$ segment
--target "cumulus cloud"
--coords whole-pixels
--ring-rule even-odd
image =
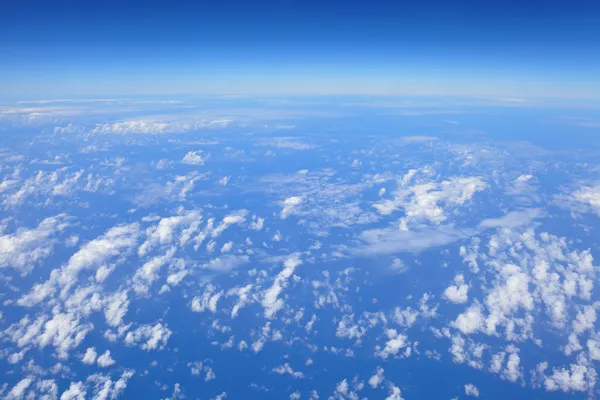
[[[299,206],[303,201],[303,197],[293,196],[287,198],[281,202],[282,208],[280,215],[282,219],[284,219],[293,214],[297,212]]]
[[[97,362],[98,366],[102,367],[106,367],[114,365],[117,362],[113,359],[112,359],[110,350],[106,350],[105,353],[104,353],[97,358]]]
[[[403,209],[405,214],[400,221],[400,229],[407,232],[412,224],[422,222],[428,222],[434,224],[440,224],[447,220],[446,210],[463,205],[478,192],[485,190],[488,186],[481,177],[455,177],[438,183],[432,182],[417,184],[407,187],[402,186],[394,192],[394,199],[386,199],[374,204],[375,209],[382,215],[388,215],[399,209]]]
[[[461,274],[457,274],[454,279],[454,284],[445,289],[444,293],[444,297],[450,302],[459,304],[467,302],[468,298],[468,291],[469,287],[464,281],[464,276]]]
[[[32,269],[38,265],[46,258],[51,255],[57,241],[57,236],[69,226],[69,217],[65,214],[60,214],[56,216],[44,219],[37,227],[30,229],[21,228],[12,234],[0,235],[0,268],[12,268],[19,271],[24,274],[30,273]]]
[[[284,263],[284,267],[280,273],[276,277],[271,287],[265,291],[261,303],[264,309],[264,314],[266,318],[273,318],[275,315],[285,304],[284,300],[279,297],[287,285],[288,280],[298,266],[303,263],[298,254],[294,254],[285,259]]]
[[[279,375],[289,374],[291,376],[295,378],[300,379],[304,378],[304,374],[302,372],[294,371],[288,362],[284,364],[279,366],[272,369],[273,372]]]
[[[471,384],[465,384],[464,386],[465,394],[468,396],[479,397],[480,393],[478,388],[475,385]]]
[[[376,347],[375,355],[383,359],[387,359],[391,356],[395,356],[400,355],[407,357],[411,354],[411,349],[409,345],[408,339],[406,335],[400,334],[394,329],[386,329],[386,335],[388,339],[383,348],[379,346]],[[404,349],[403,353],[399,352]]]
[[[153,326],[151,325],[143,325],[132,331],[128,332],[125,338],[125,345],[131,346],[140,344],[141,349],[149,351],[152,350],[162,350],[166,345],[168,340],[172,333],[172,331],[165,325],[158,323]]]
[[[185,164],[195,165],[199,165],[202,166],[207,161],[210,156],[210,154],[203,156],[203,151],[191,151],[187,153],[186,154],[182,161]]]
[[[92,348],[88,348],[82,358],[82,362],[85,364],[91,365],[95,363],[97,357],[97,353],[94,347],[90,347]]]
[[[375,389],[376,388],[383,382],[384,378],[384,369],[380,367],[377,367],[375,375],[371,376],[368,381],[369,385],[373,388]]]

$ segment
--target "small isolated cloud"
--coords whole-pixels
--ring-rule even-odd
[[[283,208],[280,214],[281,219],[286,219],[290,215],[294,214],[297,210],[299,205],[303,203],[303,197],[293,196],[287,198],[281,202]]]
[[[475,385],[471,384],[465,384],[464,389],[467,396],[479,397],[480,393],[478,389]]]
[[[300,379],[304,378],[304,374],[302,372],[294,371],[288,362],[284,364],[277,367],[273,368],[273,372],[280,375],[288,374],[293,377],[299,379]]]
[[[454,284],[445,289],[444,294],[444,298],[453,303],[459,304],[466,303],[468,299],[468,292],[469,286],[465,283],[463,274],[457,274],[454,279]]]
[[[206,155],[203,155],[203,151],[199,150],[201,151],[191,151],[187,153],[184,157],[182,161],[184,164],[195,165],[203,165],[207,161],[210,156],[210,154]]]
[[[376,372],[374,375],[369,378],[368,382],[371,387],[375,389],[376,388],[383,382],[384,378],[384,369],[380,367],[377,367]]]

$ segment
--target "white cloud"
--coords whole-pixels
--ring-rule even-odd
[[[0,236],[0,268],[12,268],[19,271],[23,274],[28,273],[52,253],[57,240],[56,236],[66,229],[69,225],[68,221],[69,217],[65,214],[60,214],[56,216],[44,219],[38,226],[29,230],[22,228],[13,233]]]
[[[529,226],[534,219],[544,217],[546,214],[542,209],[526,209],[528,210],[510,212],[499,218],[485,219],[478,225],[483,228],[509,228],[511,229],[523,226]]]
[[[480,393],[478,388],[475,385],[471,384],[465,384],[464,386],[465,394],[468,396],[479,397]]]
[[[457,274],[454,279],[454,284],[445,289],[444,293],[444,297],[449,301],[453,303],[460,304],[464,303],[468,301],[468,293],[469,285],[465,284],[464,280],[464,276],[461,274]]]
[[[233,242],[230,241],[226,243],[221,247],[221,253],[226,253],[230,252],[233,246]]]
[[[456,328],[460,330],[464,334],[471,334],[483,328],[485,321],[482,311],[482,306],[478,303],[474,303],[464,312],[459,315],[452,324]]]
[[[390,388],[388,397],[386,397],[386,400],[403,400],[403,398],[401,396],[401,389],[394,385],[391,385]]]
[[[386,333],[388,340],[385,345],[383,349],[378,346],[376,348],[375,355],[383,359],[386,359],[391,356],[397,356],[403,348],[405,350],[402,355],[406,356],[410,356],[410,347],[407,347],[409,344],[407,340],[407,336],[402,334],[397,333],[396,329],[387,329]]]
[[[84,400],[87,393],[85,386],[82,382],[71,382],[70,387],[66,391],[61,394],[60,400]]]
[[[368,381],[368,382],[371,387],[375,389],[383,382],[384,378],[384,369],[380,367],[377,367],[375,375],[371,376]]]
[[[83,357],[82,358],[82,362],[85,364],[90,365],[95,364],[97,356],[97,353],[94,347],[92,347],[87,349]]]
[[[104,353],[97,358],[97,362],[98,366],[102,367],[106,367],[114,365],[116,363],[114,359],[112,359],[110,350],[106,350],[105,353]]]
[[[224,291],[215,292],[215,287],[209,284],[202,296],[193,298],[191,303],[191,307],[192,311],[197,312],[203,312],[207,310],[213,313],[217,312],[217,304],[219,300],[224,293]]]
[[[406,187],[402,186],[394,192],[394,198],[390,200],[383,200],[374,204],[375,209],[382,215],[388,215],[400,208],[404,210],[405,214],[400,221],[400,229],[407,232],[413,224],[423,222],[438,224],[445,222],[447,218],[445,210],[462,205],[473,197],[475,193],[485,190],[489,186],[479,177],[454,177],[440,183],[429,182]]]
[[[278,297],[283,291],[283,290],[287,285],[288,280],[298,266],[303,264],[298,254],[294,254],[285,259],[283,270],[278,274],[270,288],[265,291],[261,303],[264,309],[264,314],[266,318],[273,318],[278,311],[284,306],[284,300]]]
[[[166,345],[169,337],[171,336],[172,332],[167,326],[160,323],[153,325],[143,325],[132,331],[128,332],[125,338],[125,345],[132,346],[141,343],[140,347],[144,350],[150,351],[151,350],[162,350]]]
[[[284,364],[279,366],[272,369],[273,372],[280,375],[288,374],[295,378],[300,379],[304,378],[304,374],[302,372],[294,371],[288,362]]]
[[[207,161],[210,156],[210,154],[203,156],[203,151],[191,151],[187,153],[186,154],[182,161],[185,164],[195,165],[199,165],[202,166]]]
[[[283,208],[280,214],[281,219],[286,219],[287,217],[296,213],[299,205],[303,203],[303,197],[293,196],[287,198],[281,202]]]
[[[20,380],[8,393],[4,398],[7,400],[19,400],[23,399],[27,389],[28,389],[34,380],[31,376]]]

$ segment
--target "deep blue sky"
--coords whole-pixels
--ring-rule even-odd
[[[113,1],[25,1],[4,3],[0,17],[0,88],[5,95],[17,97],[74,95],[220,93],[330,94],[335,93],[582,97],[600,97],[600,3],[591,1],[379,1],[212,1],[153,1],[135,2]]]

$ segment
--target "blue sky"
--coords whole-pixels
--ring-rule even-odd
[[[0,86],[5,96],[14,98],[70,95],[147,94],[388,94],[554,97],[598,97],[600,86],[595,72],[599,70],[600,6],[590,1],[509,1],[497,2],[459,1],[392,2],[379,0],[340,2],[297,1],[125,2],[107,1],[13,2],[4,7],[0,20],[1,45]]]

